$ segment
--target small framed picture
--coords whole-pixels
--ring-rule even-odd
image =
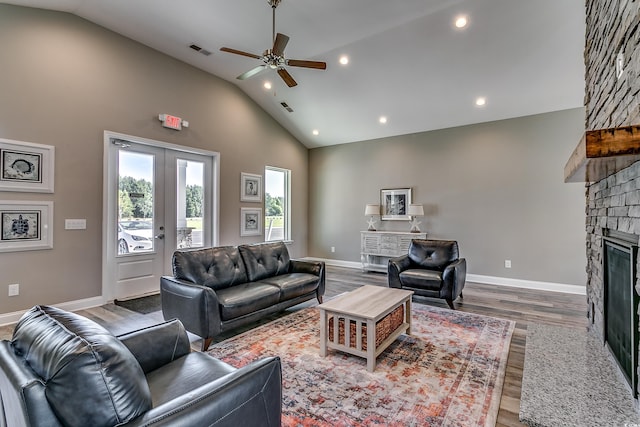
[[[408,208],[411,203],[411,188],[401,188],[399,189],[385,189],[381,190],[381,220],[404,220],[409,221],[410,217],[408,214]]]
[[[53,248],[53,202],[9,201],[3,201],[0,201],[0,252],[7,252],[46,249]]]
[[[4,139],[0,139],[0,191],[38,192],[53,193],[54,189],[54,150],[53,146]]]
[[[262,202],[262,176],[260,175],[251,174],[242,172],[241,175],[241,195],[240,200],[247,202]]]
[[[240,236],[260,236],[262,233],[262,208],[241,208],[241,225]]]

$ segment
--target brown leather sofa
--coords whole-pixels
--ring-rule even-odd
[[[413,239],[409,247],[408,254],[390,259],[388,263],[388,281],[389,287],[399,288],[414,291],[414,295],[445,299],[451,309],[455,309],[453,301],[462,295],[462,291],[464,287],[466,278],[466,259],[459,257],[459,250],[457,241],[445,240]]]
[[[25,313],[16,326],[11,341],[0,341],[0,427],[148,426],[261,426],[280,427],[282,390],[280,359],[276,357],[262,359],[237,369],[205,353],[191,352],[188,336],[181,323],[175,320],[139,330],[117,337],[98,324],[82,316],[52,307],[37,306]]]
[[[221,333],[250,323],[271,314],[314,298],[321,302],[325,289],[325,262],[310,262],[291,259],[285,244],[281,242],[247,245],[217,247],[193,250],[176,251],[173,256],[173,276],[162,276],[161,281],[162,310],[165,319],[179,318],[188,331],[203,338],[202,349],[206,351],[214,337]]]

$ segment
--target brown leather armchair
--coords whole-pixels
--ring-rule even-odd
[[[388,279],[389,287],[413,290],[415,295],[445,299],[451,309],[455,309],[453,301],[462,295],[466,277],[466,260],[459,257],[458,242],[446,240],[433,240],[413,239],[409,247],[408,254],[390,259],[388,265]]]

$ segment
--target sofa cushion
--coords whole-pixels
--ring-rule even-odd
[[[173,361],[151,372],[147,375],[147,379],[151,392],[154,408],[172,400],[193,392],[196,388],[210,383],[236,370],[234,367],[205,353],[197,352],[192,352],[187,355]],[[176,382],[176,378],[181,379]]]
[[[437,291],[441,289],[443,283],[442,278],[442,273],[436,270],[416,269],[410,269],[402,272],[399,276],[403,287],[407,287]]]
[[[280,301],[284,301],[315,291],[318,286],[319,280],[318,276],[305,273],[291,273],[263,279],[259,282],[277,286],[280,290]]]
[[[216,292],[221,308],[220,316],[222,321],[232,319],[249,314],[264,308],[269,307],[279,302],[280,290],[278,287],[264,283],[259,283],[252,282],[243,284],[220,290]]]
[[[243,245],[238,247],[244,261],[247,273],[248,281],[253,282],[261,280],[265,278],[288,273],[290,262],[290,257],[288,251],[284,242],[276,242],[272,243],[262,243],[250,245]]]
[[[15,328],[11,344],[17,354],[24,358],[30,367],[46,384],[45,395],[52,409],[63,424],[69,426],[110,426],[127,422],[149,410],[151,406],[151,395],[143,372],[139,364],[123,343],[98,324],[81,316],[52,307],[36,306],[22,316]]]
[[[193,250],[175,251],[173,255],[173,274],[177,279],[186,280],[217,290],[247,282],[247,277],[244,263],[237,248],[229,246]]]
[[[435,269],[441,271],[450,263],[458,259],[459,257],[458,245],[456,241],[413,239],[409,248],[408,255],[414,265],[415,263],[422,268],[431,269]]]

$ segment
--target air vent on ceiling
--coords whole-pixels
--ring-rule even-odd
[[[288,112],[292,113],[294,110],[285,102],[281,102],[281,104]]]
[[[212,55],[210,54],[213,53],[195,44],[191,44],[193,45],[188,46],[192,49],[206,56]]]

